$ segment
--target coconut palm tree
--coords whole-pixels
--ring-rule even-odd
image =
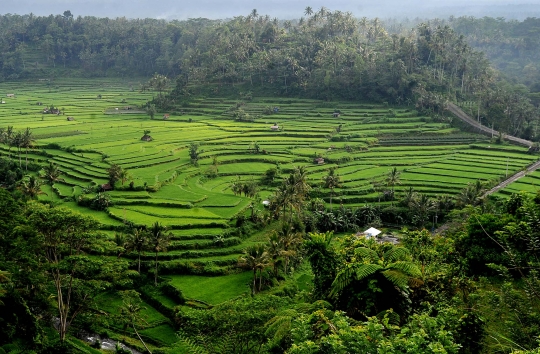
[[[386,184],[391,190],[392,201],[394,198],[394,189],[395,185],[401,184],[400,177],[401,172],[396,169],[398,168],[394,167],[387,173],[386,180]]]
[[[41,178],[42,178],[47,181],[50,185],[53,185],[54,183],[64,181],[61,177],[60,179],[61,172],[58,168],[58,167],[54,162],[50,161],[49,160],[49,165],[43,167],[40,173]]]
[[[305,14],[306,16],[310,16],[313,14],[313,10],[312,7],[308,6],[305,9],[304,15]]]
[[[27,127],[25,131],[22,134],[21,140],[22,145],[25,149],[25,169],[28,170],[28,150],[29,148],[33,148],[34,146],[35,139],[31,132],[30,128]]]
[[[149,241],[151,248],[155,253],[155,273],[154,271],[155,279],[155,286],[157,286],[158,268],[158,253],[161,252],[166,251],[168,245],[170,241],[172,235],[164,233],[167,230],[165,226],[161,225],[159,222],[155,222],[152,226],[150,230],[150,236]]]
[[[240,267],[249,269],[253,271],[253,277],[252,294],[254,295],[257,290],[256,286],[257,274],[259,270],[259,292],[261,288],[262,276],[262,271],[268,264],[268,255],[263,244],[258,244],[249,247],[244,250],[243,254],[239,259],[238,263]]]
[[[131,177],[128,171],[124,169],[120,169],[118,173],[118,176],[123,186],[126,181],[127,180]]]
[[[332,166],[329,171],[328,175],[323,178],[324,187],[327,188],[331,189],[330,202],[330,208],[332,208],[332,198],[334,194],[334,189],[341,186],[340,176],[336,174],[335,173],[336,168]]]
[[[44,183],[34,176],[29,176],[29,178],[22,181],[19,188],[23,194],[31,199],[35,199],[38,195],[47,194],[40,189],[43,184]]]
[[[145,252],[148,248],[149,244],[149,235],[147,231],[141,228],[135,228],[127,237],[124,247],[128,252],[133,251],[137,252],[138,256],[138,272],[140,275],[141,258],[141,254]]]
[[[270,264],[272,265],[273,270],[273,274],[276,279],[279,275],[279,266],[282,261],[282,253],[283,247],[281,240],[276,232],[270,234],[267,245],[266,250]]]
[[[409,205],[410,210],[413,212],[413,219],[418,226],[422,228],[424,227],[426,222],[429,220],[429,216],[436,208],[436,203],[425,194],[418,193],[411,201]]]
[[[148,353],[152,353],[143,340],[138,331],[136,327],[142,325],[146,323],[141,315],[141,311],[145,309],[142,305],[141,307],[142,302],[138,293],[134,290],[127,290],[125,291],[121,291],[120,294],[122,298],[122,305],[119,310],[120,310],[120,314],[119,319],[123,322],[125,327],[131,326]]]
[[[284,260],[284,271],[286,275],[288,271],[288,266],[291,259],[295,257],[298,253],[299,248],[303,241],[303,234],[295,230],[292,224],[285,222],[281,225],[281,229],[277,232],[279,237],[282,249],[281,254]]]
[[[21,132],[16,132],[10,142],[10,146],[13,146],[17,147],[18,154],[19,158],[19,167],[22,168],[21,150],[24,146],[24,140],[23,133]]]

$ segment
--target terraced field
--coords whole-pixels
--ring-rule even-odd
[[[0,127],[13,126],[15,130],[32,129],[38,148],[27,155],[30,161],[44,164],[53,160],[62,171],[64,181],[43,189],[48,194],[39,197],[96,216],[106,230],[113,230],[127,221],[145,226],[159,220],[173,231],[174,239],[169,251],[162,255],[164,274],[224,274],[234,265],[246,245],[264,239],[264,235],[255,235],[244,241],[231,233],[231,220],[248,209],[253,200],[232,193],[230,186],[238,177],[243,181],[259,181],[266,170],[276,167],[282,179],[296,166],[306,166],[310,182],[329,202],[331,192],[320,186],[330,167],[336,167],[343,185],[334,191],[334,205],[356,206],[380,200],[380,186],[391,168],[396,167],[401,171],[401,184],[395,187],[397,194],[411,187],[429,195],[456,194],[468,183],[478,179],[495,181],[522,169],[537,159],[521,147],[491,144],[483,136],[461,132],[446,123],[420,116],[410,107],[391,108],[380,105],[349,102],[326,102],[298,99],[256,98],[240,106],[254,120],[236,121],[230,108],[235,107],[238,101],[224,98],[199,98],[177,111],[159,113],[153,121],[138,107],[153,97],[151,92],[137,93],[139,80],[106,80],[65,81],[0,84],[0,94],[15,93],[16,98],[4,98],[0,108]],[[123,184],[118,182],[114,191],[108,192],[114,204],[107,212],[97,212],[77,205],[76,201],[88,188],[107,183],[106,169],[113,163],[121,165],[132,176]],[[540,175],[536,172],[510,186],[509,190],[535,190]],[[199,166],[191,165],[188,150],[190,142],[199,142],[201,152]],[[66,115],[41,114],[43,107],[52,105],[61,108]],[[217,159],[217,177],[209,178],[204,175]],[[261,186],[260,194],[263,199],[272,193],[273,188]],[[279,107],[279,111],[271,115],[263,115],[266,107]],[[225,246],[216,248],[215,236],[224,236]],[[140,141],[145,130],[151,130],[152,141]],[[8,156],[8,146],[0,146],[0,154]],[[314,164],[316,157],[324,158],[324,164]],[[170,113],[169,119],[161,120],[162,113]],[[342,114],[334,118],[336,109]],[[270,128],[278,124],[278,131]]]

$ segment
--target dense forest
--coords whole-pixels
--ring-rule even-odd
[[[445,101],[475,101],[477,119],[500,130],[532,140],[537,140],[535,127],[538,117],[538,71],[537,65],[539,20],[532,18],[522,22],[497,19],[456,18],[447,21],[439,20],[426,21],[409,28],[390,21],[387,25],[379,19],[356,19],[349,13],[322,9],[315,11],[307,8],[305,16],[296,21],[280,21],[253,13],[226,21],[195,19],[186,21],[136,20],[81,17],[76,18],[68,11],[61,15],[47,17],[3,15],[0,22],[0,77],[6,80],[37,78],[52,78],[56,75],[79,76],[149,76],[155,73],[178,78],[172,101],[159,102],[164,107],[184,99],[189,92],[184,88],[196,85],[200,93],[202,83],[210,93],[259,91],[268,94],[288,95],[321,98],[328,100],[340,98],[416,105],[440,115]],[[487,58],[511,80],[502,80]]]
[[[540,195],[515,194],[506,200],[486,199],[483,183],[469,184],[457,198],[433,200],[414,191],[394,197],[392,187],[400,183],[397,168],[390,172],[385,183],[392,188],[391,205],[406,211],[396,222],[403,226],[401,244],[379,243],[366,237],[338,236],[384,218],[380,208],[368,205],[354,209],[326,208],[306,180],[306,170],[297,167],[282,183],[274,182],[276,170],[267,173],[265,182],[276,188],[265,215],[246,214],[234,221],[238,235],[274,226],[265,242],[247,247],[237,266],[252,273],[251,294],[218,305],[192,304],[171,309],[152,303],[174,326],[180,340],[171,347],[150,350],[139,332],[145,325],[142,301],[169,297],[184,305],[187,299],[159,279],[158,254],[169,246],[169,234],[159,223],[140,229],[126,224],[114,241],[101,234],[98,223],[90,217],[35,201],[41,183],[52,183],[60,177],[53,164],[44,168],[27,163],[23,172],[21,155],[27,146],[18,143],[19,164],[4,158],[0,162],[0,352],[93,353],[92,349],[76,338],[82,333],[103,333],[112,328],[133,339],[129,346],[153,353],[489,353],[539,353],[540,321],[539,243],[540,239]],[[225,21],[198,19],[179,21],[115,19],[73,16],[69,10],[58,16],[4,15],[0,17],[0,80],[53,79],[57,76],[155,76],[139,89],[160,91],[146,107],[149,111],[187,106],[192,96],[216,95],[248,98],[252,94],[314,98],[330,101],[336,99],[413,106],[437,120],[447,120],[446,101],[467,102],[479,121],[511,134],[538,142],[539,36],[540,20],[508,21],[501,19],[456,18],[421,22],[410,28],[324,8],[316,11],[308,7],[302,19],[282,22],[256,12]],[[95,300],[104,292],[119,295],[119,314],[105,312]],[[447,223],[444,237],[426,230],[435,209]],[[293,273],[304,266],[313,276],[311,285],[301,290],[291,279]],[[323,183],[333,191],[341,182],[331,169]],[[122,180],[120,166],[108,169],[110,179]],[[247,185],[236,185],[233,193],[250,193]],[[27,169],[41,174],[20,182]],[[139,262],[145,251],[156,260]],[[198,145],[189,147],[196,164]],[[138,260],[121,257],[127,253],[138,254]],[[169,91],[166,77],[175,79]]]

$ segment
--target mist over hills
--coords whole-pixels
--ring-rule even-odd
[[[284,19],[298,18],[304,15],[304,9],[310,5],[315,11],[323,6],[332,10],[351,11],[356,17],[405,18],[427,18],[455,16],[494,17],[503,17],[507,19],[523,19],[529,17],[540,17],[540,0],[520,0],[516,3],[509,0],[473,0],[469,1],[459,0],[450,2],[438,0],[428,2],[416,0],[410,1],[384,0],[376,1],[372,0],[359,2],[355,1],[337,0],[332,2],[317,0],[313,1],[283,0],[274,0],[262,2],[256,2],[245,0],[233,0],[225,2],[213,0],[202,0],[194,2],[167,0],[157,2],[148,0],[53,0],[49,1],[39,0],[19,0],[5,3],[0,9],[0,14],[26,14],[31,13],[38,15],[60,14],[69,9],[76,16],[85,16],[142,18],[146,17],[180,20],[199,17],[215,19],[220,19],[249,14],[254,7],[261,14]]]

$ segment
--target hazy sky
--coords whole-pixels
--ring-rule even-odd
[[[267,0],[263,1],[235,0],[113,0],[5,0],[0,7],[0,13],[26,14],[31,12],[37,15],[61,14],[68,9],[76,16],[98,16],[138,18],[143,17],[174,19],[182,19],[202,17],[216,19],[220,19],[249,14],[252,9],[257,9],[259,14],[282,18],[298,18],[302,16],[307,5],[316,10],[323,6],[331,10],[351,11],[356,17],[379,17],[383,18],[394,17],[440,17],[470,15],[478,17],[487,16],[511,18],[540,17],[540,0],[392,0],[334,0],[330,1],[318,0],[309,1],[303,0]]]

